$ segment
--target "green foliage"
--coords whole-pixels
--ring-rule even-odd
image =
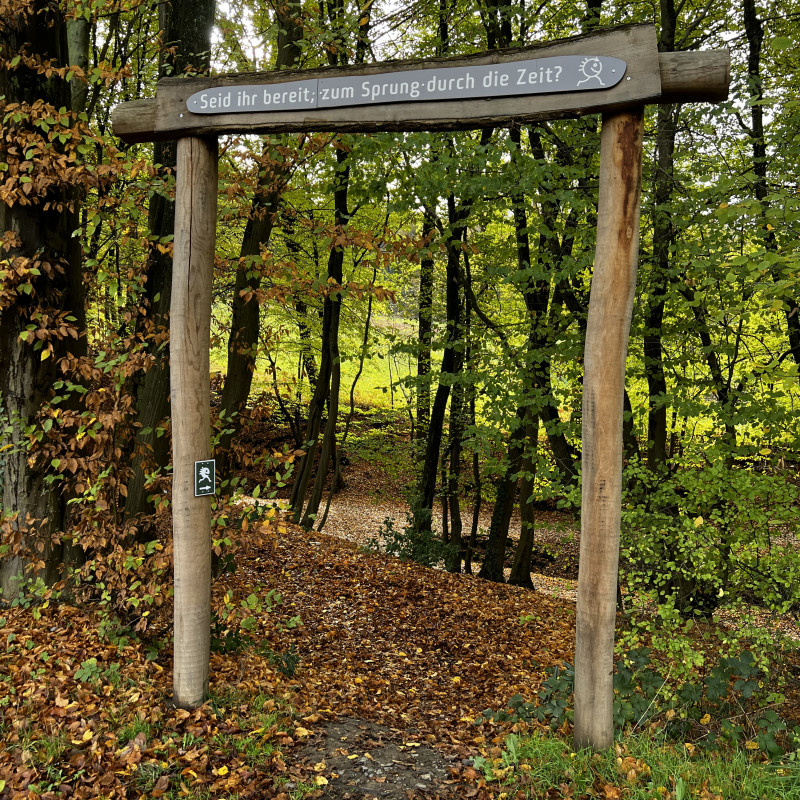
[[[626,797],[635,800],[651,800],[658,797],[686,800],[690,797],[739,798],[743,800],[760,800],[764,798],[800,798],[800,774],[794,762],[775,764],[754,763],[743,750],[729,748],[722,759],[719,754],[696,750],[690,745],[675,745],[654,733],[639,732],[625,736],[613,747],[598,753],[587,750],[574,751],[568,739],[554,734],[509,735],[497,755],[487,753],[474,759],[473,765],[488,782],[495,782],[507,796],[543,797],[554,787],[561,787],[562,796]]]
[[[61,595],[60,591],[47,586],[41,577],[27,577],[19,575],[16,581],[17,592],[8,604],[12,607],[18,607],[29,609],[36,620],[40,617],[40,607],[45,608],[49,605],[51,599],[57,601]]]
[[[236,605],[232,590],[225,593],[221,609],[212,611],[211,632],[211,648],[213,652],[228,653],[241,652],[250,648],[267,659],[282,675],[292,677],[302,660],[293,642],[284,650],[275,650],[267,638],[270,623],[276,633],[294,629],[302,625],[301,616],[295,615],[285,619],[274,619],[276,610],[283,604],[283,597],[274,590],[264,591],[258,587]]]
[[[618,738],[654,724],[667,740],[693,743],[692,747],[711,750],[730,745],[759,750],[772,760],[786,754],[780,740],[786,741],[787,726],[772,706],[782,697],[769,686],[768,677],[758,666],[752,652],[744,651],[736,656],[722,658],[701,677],[686,680],[673,678],[671,665],[665,674],[651,659],[651,649],[641,648],[628,653],[615,664],[613,713],[616,733]],[[519,693],[509,700],[506,709],[495,711],[487,709],[475,722],[547,722],[555,730],[572,719],[572,698],[574,683],[574,669],[571,664],[554,668],[543,682],[536,701],[526,701]]]
[[[383,552],[402,559],[416,562],[425,566],[432,567],[442,562],[446,563],[457,549],[457,545],[445,543],[430,530],[418,530],[414,527],[413,514],[406,514],[406,525],[401,529],[397,529],[392,518],[386,517],[379,530],[379,538],[370,539],[369,548],[375,552]]]
[[[729,464],[712,450],[705,465],[685,464],[669,474],[653,474],[633,463],[627,473],[629,490],[623,505],[623,528],[621,556],[630,593],[655,591],[660,603],[668,602],[683,614],[709,614],[720,605],[743,599],[779,614],[798,607],[800,600],[800,568],[793,543],[800,530],[800,519],[797,513],[800,491],[786,472],[754,471],[751,463]]]
[[[301,661],[301,657],[297,650],[293,642],[286,651],[275,651],[264,641],[256,647],[256,652],[267,657],[268,661],[283,675],[289,678],[293,677]]]
[[[99,681],[102,673],[101,669],[96,658],[90,658],[82,662],[79,668],[76,669],[74,675],[77,680],[88,683],[94,683]]]

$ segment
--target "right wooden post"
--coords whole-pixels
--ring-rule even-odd
[[[643,108],[604,115],[602,126],[597,242],[586,333],[582,414],[582,466],[581,537],[576,622],[574,744],[576,748],[605,749],[613,744],[613,666],[621,513],[623,402],[627,348],[635,291],[639,230],[643,125]]]

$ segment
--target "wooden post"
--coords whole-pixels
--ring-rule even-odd
[[[621,510],[623,398],[627,349],[635,290],[639,228],[643,124],[643,108],[603,116],[601,140],[600,183],[596,253],[587,324],[584,367],[582,434],[582,513],[576,631],[574,747],[608,748],[613,742],[613,663]]]
[[[194,462],[210,459],[210,407],[209,352],[212,278],[214,265],[217,183],[217,139],[187,137],[179,140],[177,148],[175,226],[170,329],[171,418],[173,459],[174,631],[174,702],[179,707],[192,708],[204,703],[208,690],[210,647],[210,601],[211,567],[210,496],[194,497]]]

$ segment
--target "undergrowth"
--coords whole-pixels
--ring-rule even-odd
[[[616,800],[688,800],[695,797],[704,800],[770,800],[780,798],[795,800],[800,797],[800,764],[794,761],[778,764],[755,763],[743,750],[733,748],[723,753],[698,751],[653,731],[628,734],[606,751],[593,754],[590,750],[574,751],[565,736],[537,732],[530,736],[508,735],[501,745],[486,751],[472,763],[480,782],[486,785],[496,784],[503,791],[499,796],[522,798],[559,797],[598,797]]]
[[[719,659],[703,676],[690,675],[676,680],[651,659],[650,648],[638,648],[618,660],[615,666],[613,707],[615,731],[618,739],[643,730],[658,730],[666,741],[681,743],[692,752],[699,750],[711,751],[733,746],[759,753],[773,761],[796,753],[800,745],[800,727],[791,729],[775,710],[785,698],[771,684],[768,675],[758,666],[752,652],[743,651],[737,655]],[[505,710],[486,709],[475,722],[532,722],[547,723],[555,730],[572,721],[573,709],[574,667],[566,663],[551,670],[534,701],[527,701],[519,693],[510,699]]]

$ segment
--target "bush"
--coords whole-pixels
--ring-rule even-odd
[[[655,590],[660,603],[669,600],[683,615],[708,614],[722,604],[738,599],[753,603],[780,614],[800,607],[800,561],[792,543],[800,532],[800,522],[797,512],[800,491],[785,475],[760,473],[723,462],[709,463],[704,466],[684,465],[674,474],[655,475],[636,463],[629,468],[626,481],[631,488],[623,505],[621,556],[630,591]]]
[[[369,545],[370,549],[376,552],[384,552],[390,555],[431,567],[443,562],[448,563],[458,549],[457,545],[445,543],[430,530],[419,530],[414,527],[412,514],[406,513],[406,525],[400,530],[396,528],[394,519],[386,517],[379,530],[379,538],[370,539]]]
[[[782,698],[768,686],[766,674],[761,670],[751,652],[743,651],[738,655],[721,659],[702,679],[673,681],[669,672],[665,675],[651,660],[651,650],[640,647],[616,662],[614,678],[614,720],[617,737],[653,723],[670,739],[704,749],[716,749],[723,743],[742,745],[749,750],[759,750],[773,759],[784,755],[784,750],[778,740],[786,736],[787,726],[771,706]],[[547,722],[555,730],[572,719],[574,668],[568,664],[554,668],[542,685],[536,701],[527,701],[519,694],[508,700],[507,708],[497,711],[486,709],[475,722]],[[800,732],[794,730],[788,737],[793,740]]]

